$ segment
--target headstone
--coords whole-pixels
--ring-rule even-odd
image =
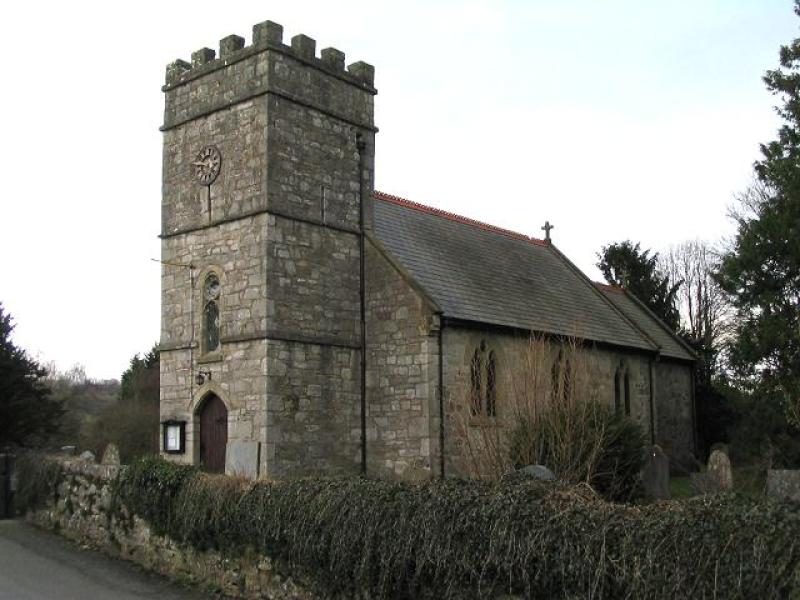
[[[226,448],[225,467],[226,474],[233,475],[241,475],[253,479],[258,478],[259,443],[251,441],[229,441]]]
[[[110,442],[106,447],[103,453],[101,460],[101,465],[120,465],[120,458],[119,451],[116,445]]]
[[[59,451],[60,453],[64,455],[71,456],[75,455],[76,451],[76,446],[72,445],[68,445],[70,446],[62,446]]]
[[[87,450],[80,454],[79,458],[80,460],[93,463],[96,462],[96,458],[94,454],[90,451]]]
[[[776,499],[789,500],[800,502],[800,470],[777,470],[769,469],[767,472],[767,495]]]
[[[555,481],[556,477],[554,473],[548,468],[542,465],[529,465],[520,469],[519,471],[529,477],[540,480],[549,481]]]
[[[721,490],[728,490],[732,488],[733,484],[733,480],[731,464],[727,454],[722,450],[718,449],[711,452],[708,463],[707,472],[713,476],[717,481]]]
[[[646,492],[653,498],[657,500],[667,500],[670,498],[669,483],[669,460],[659,445],[653,445],[646,450],[645,457],[645,462],[642,471],[642,484]]]

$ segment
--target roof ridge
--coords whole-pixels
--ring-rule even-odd
[[[419,203],[397,196],[375,190],[372,195],[375,199],[406,207],[428,214],[471,226],[482,230],[500,234],[510,238],[526,242],[540,246],[550,246],[545,240],[528,236],[524,234],[503,228],[430,206]]]

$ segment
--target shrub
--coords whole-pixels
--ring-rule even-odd
[[[16,459],[15,470],[17,486],[14,496],[14,508],[20,514],[24,514],[28,511],[37,509],[56,497],[57,489],[61,476],[61,467],[58,462],[42,454],[32,452],[28,452],[19,455]]]
[[[183,542],[232,554],[255,550],[279,561],[301,566],[314,573],[322,595],[362,596],[378,598],[485,598],[508,592],[534,598],[716,598],[787,597],[800,591],[795,577],[800,561],[800,518],[794,506],[725,495],[637,507],[606,503],[587,487],[509,479],[498,482],[452,481],[409,484],[351,478],[285,481],[279,483],[251,482],[220,476],[210,476],[154,458],[133,465],[119,480],[120,499],[159,531]]]
[[[589,352],[574,342],[554,342],[535,336],[530,339],[520,365],[506,366],[507,385],[500,400],[497,418],[476,418],[457,406],[452,408],[457,424],[456,433],[466,451],[466,471],[470,476],[492,480],[498,479],[511,470],[527,465],[542,464],[552,469],[559,479],[568,483],[588,483],[610,500],[628,500],[636,491],[644,458],[645,436],[638,424],[602,403],[598,397],[596,366]]]

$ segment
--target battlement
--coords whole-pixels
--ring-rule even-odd
[[[237,35],[229,35],[219,41],[219,57],[214,49],[202,48],[192,53],[190,62],[178,59],[167,65],[164,91],[180,86],[199,77],[245,59],[265,50],[272,50],[288,55],[337,77],[366,89],[374,93],[374,66],[361,61],[350,64],[345,70],[345,54],[336,48],[330,47],[322,49],[318,58],[316,54],[316,40],[303,34],[294,35],[289,46],[283,43],[283,26],[268,20],[253,26],[252,45],[245,47],[245,39]]]

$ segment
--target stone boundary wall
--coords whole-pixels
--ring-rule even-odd
[[[235,598],[258,598],[311,600],[319,597],[309,591],[308,579],[301,574],[290,572],[268,557],[255,554],[238,557],[227,556],[213,550],[201,551],[152,532],[146,522],[128,511],[126,507],[115,505],[111,484],[123,466],[102,465],[78,459],[57,457],[58,462],[62,465],[62,478],[57,488],[56,496],[45,507],[26,515],[26,520],[42,528],[51,530],[75,541],[103,551],[109,555],[133,562],[177,581],[190,583]]]

